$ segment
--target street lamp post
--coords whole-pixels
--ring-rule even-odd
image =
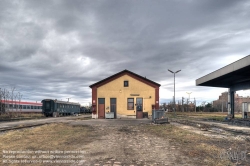
[[[189,97],[187,104],[187,108],[189,112],[189,106],[190,98],[190,94],[193,92],[186,92],[189,96]]]
[[[186,92],[189,96],[189,102],[190,100],[190,94],[193,92]]]
[[[182,70],[179,70],[175,72],[172,71],[168,69],[168,71],[174,74],[174,115],[176,118],[176,109],[175,96],[175,74],[181,71]]]

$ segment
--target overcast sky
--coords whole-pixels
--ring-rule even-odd
[[[0,87],[8,89],[15,87],[15,93],[20,92],[23,96],[23,100],[40,101],[45,98],[50,98],[54,99],[75,101],[84,104],[91,102],[91,92],[90,85],[109,76],[126,69],[152,80],[160,84],[160,103],[172,100],[173,92],[173,75],[168,70],[182,70],[176,76],[176,100],[180,100],[182,96],[188,98],[187,92],[192,92],[191,98],[196,98],[199,102],[216,100],[219,95],[228,89],[195,86],[195,80],[224,66],[250,54],[250,2],[246,0],[143,0],[25,0],[0,0]]]

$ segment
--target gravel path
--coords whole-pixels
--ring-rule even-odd
[[[86,151],[85,158],[85,162],[78,164],[80,165],[113,166],[130,166],[167,165],[171,166],[176,165],[184,166],[195,165],[195,164],[191,162],[192,160],[184,156],[180,155],[179,151],[181,147],[170,146],[169,140],[158,137],[149,134],[144,131],[143,125],[150,125],[146,124],[128,125],[131,123],[126,123],[123,125],[120,124],[116,126],[112,125],[94,125],[95,129],[96,135],[102,135],[101,137],[97,137],[94,141],[81,147]]]

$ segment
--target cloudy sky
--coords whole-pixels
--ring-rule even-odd
[[[176,76],[176,100],[180,100],[182,96],[188,98],[187,92],[192,92],[191,98],[195,98],[199,101],[209,101],[217,99],[220,93],[228,89],[195,86],[195,80],[209,73],[250,54],[250,2],[246,0],[137,0],[13,0],[0,0],[0,88],[10,89],[15,86],[15,93],[20,92],[23,96],[23,100],[40,101],[45,98],[57,99],[75,101],[84,104],[91,102],[91,92],[90,85],[120,71],[127,69],[161,84],[160,91],[160,102],[171,101],[173,94],[173,75],[168,70],[182,70]],[[246,95],[247,91],[241,93]]]

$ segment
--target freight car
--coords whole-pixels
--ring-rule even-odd
[[[55,117],[59,116],[63,116],[70,115],[79,114],[80,112],[80,104],[76,103],[61,101],[50,99],[45,99],[41,101],[42,103],[42,112],[46,117],[51,116]]]
[[[19,101],[5,100],[1,100],[0,102],[1,112],[11,112],[28,113],[42,113],[42,105],[41,103],[25,101]]]

